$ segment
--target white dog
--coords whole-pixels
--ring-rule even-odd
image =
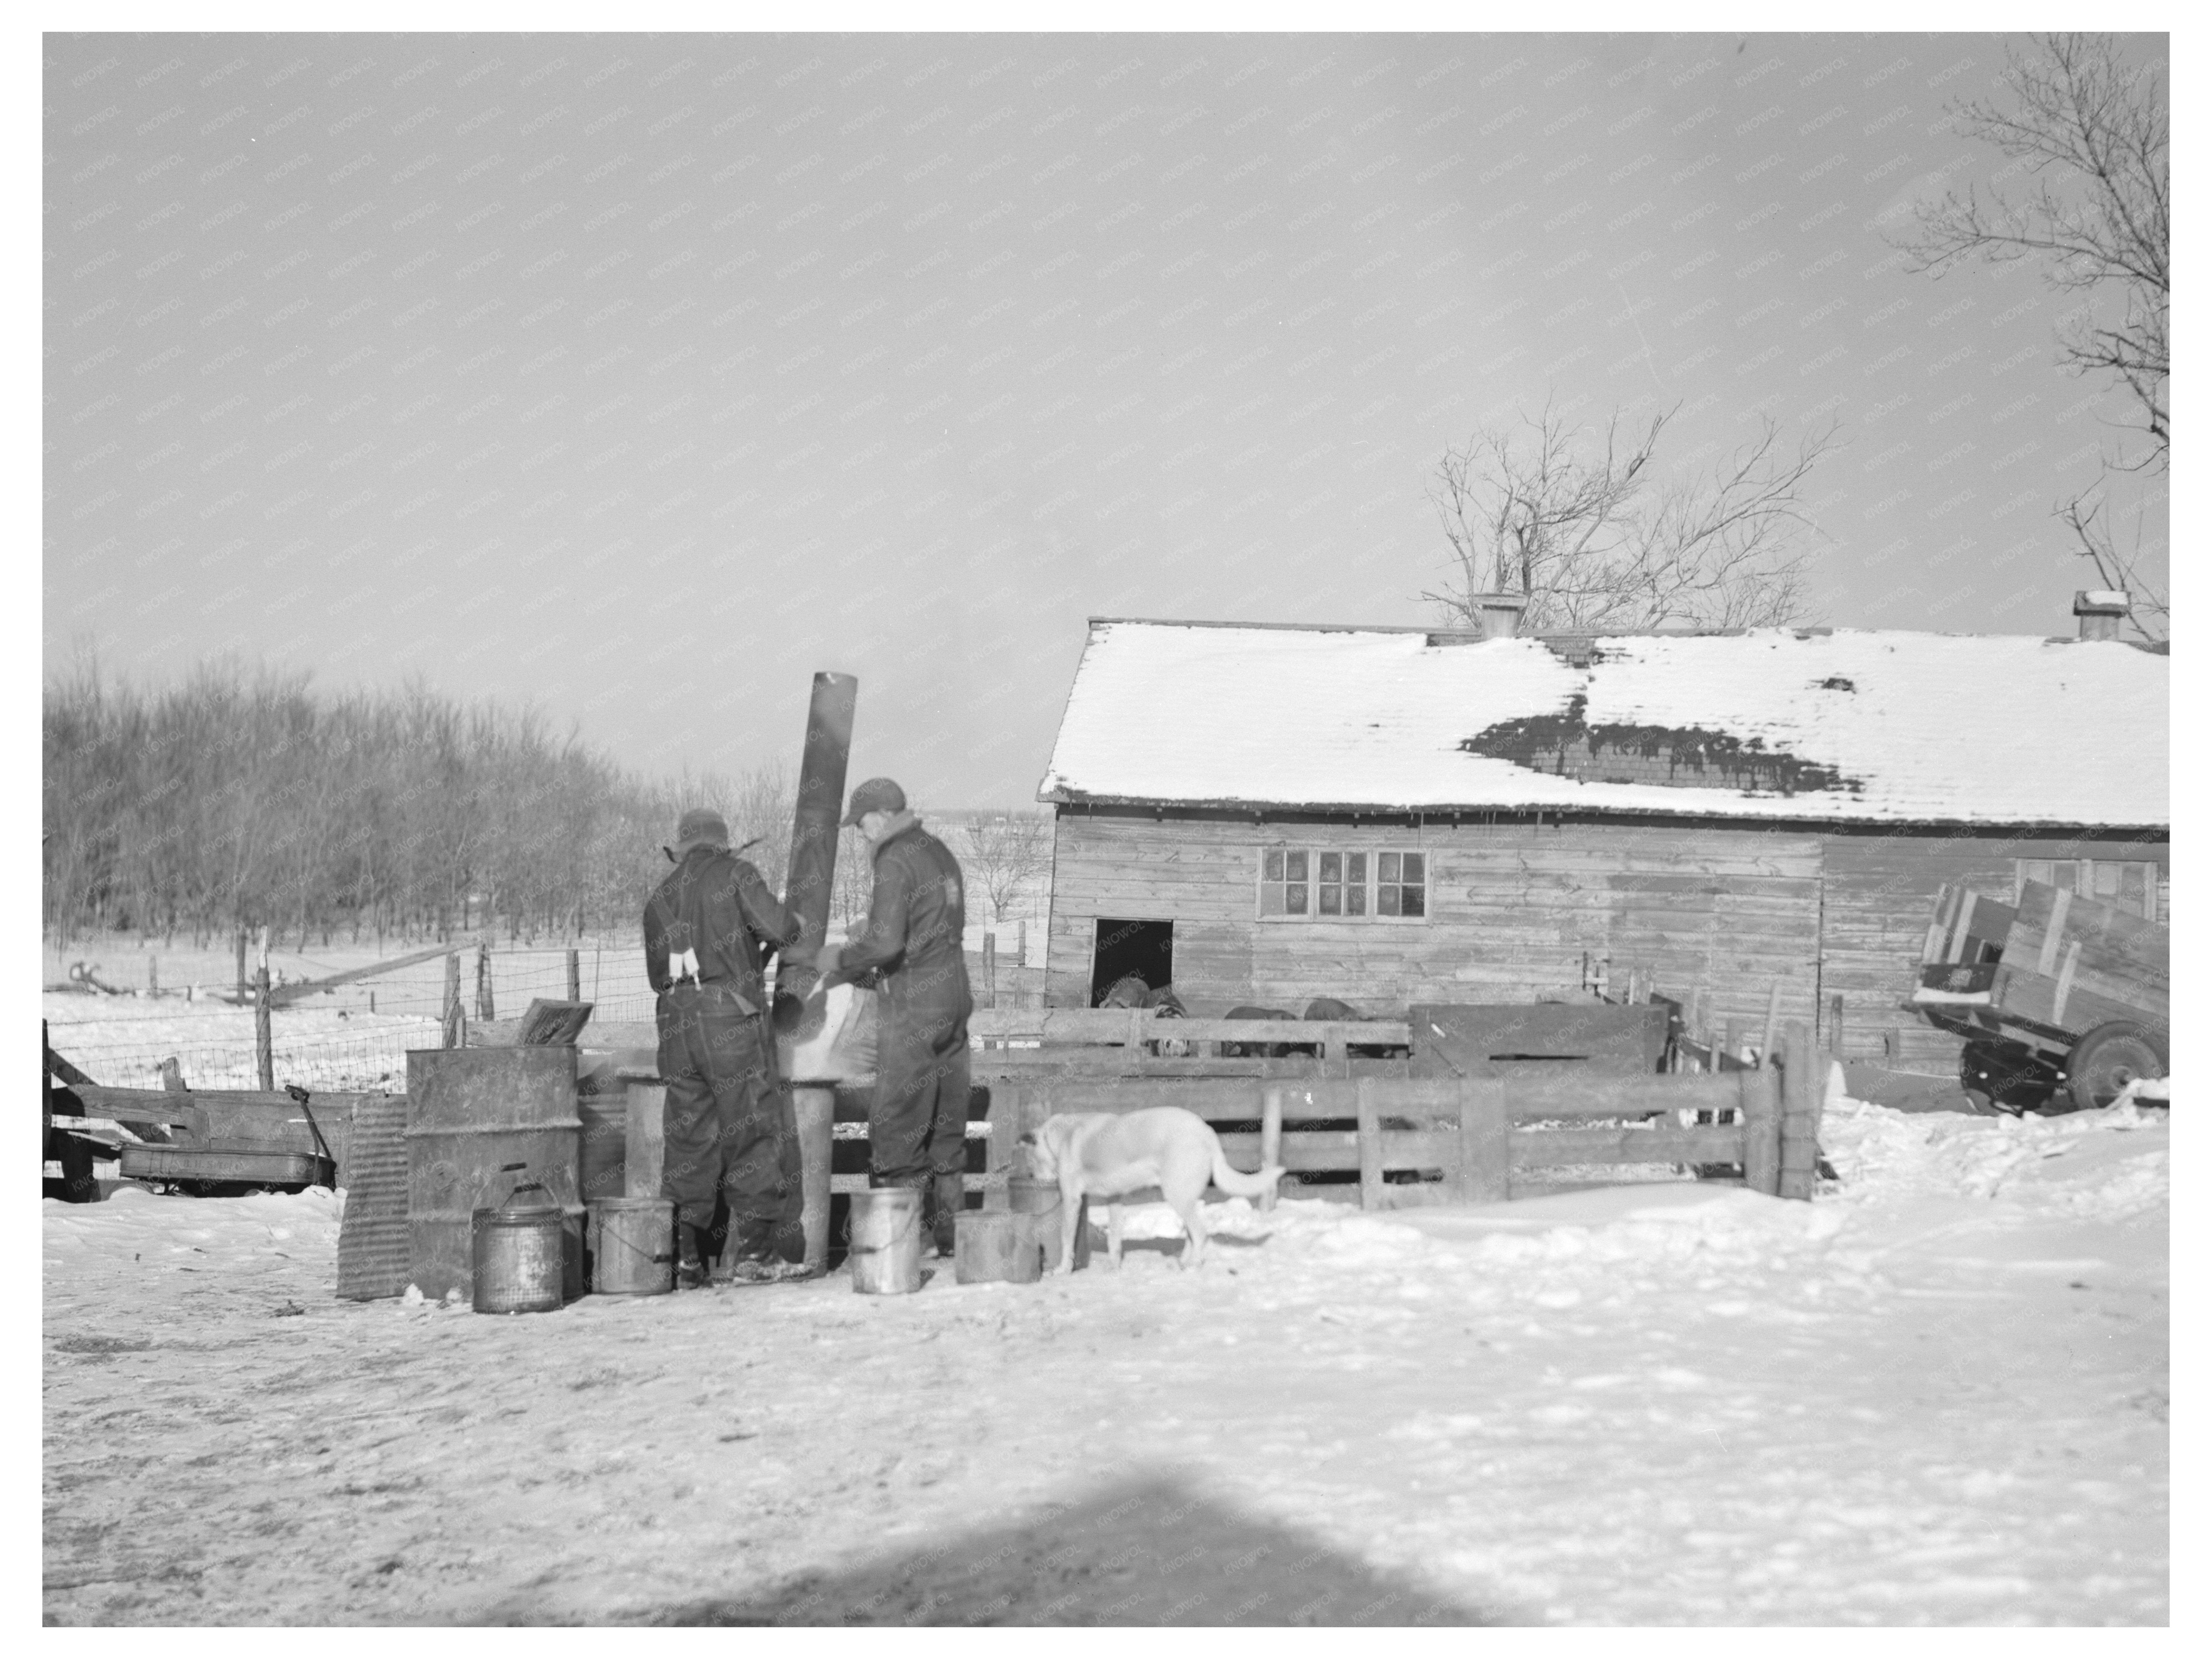
[[[1119,1113],[1076,1113],[1054,1115],[1019,1139],[1038,1178],[1056,1181],[1060,1189],[1062,1247],[1057,1272],[1073,1272],[1076,1228],[1085,1196],[1109,1200],[1109,1254],[1117,1268],[1121,1256],[1122,1199],[1130,1193],[1156,1186],[1182,1220],[1188,1242],[1180,1265],[1194,1268],[1203,1260],[1207,1235],[1199,1202],[1209,1182],[1230,1194],[1255,1199],[1273,1191],[1285,1170],[1274,1165],[1249,1176],[1227,1164],[1216,1132],[1194,1113],[1169,1106]]]

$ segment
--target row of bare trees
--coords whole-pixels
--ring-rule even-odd
[[[794,803],[790,771],[779,761],[734,775],[713,772],[652,780],[628,774],[532,709],[460,704],[415,682],[396,690],[319,696],[305,674],[246,668],[232,659],[202,666],[175,687],[149,691],[111,681],[88,659],[45,687],[43,728],[44,921],[59,948],[84,933],[115,929],[202,941],[245,927],[307,940],[313,933],[445,938],[498,926],[513,939],[627,931],[666,865],[662,851],[682,810],[703,805],[721,812],[737,845],[780,890],[787,866]],[[1050,822],[1037,813],[976,812],[943,828],[992,921],[1003,921],[1050,860]],[[839,852],[832,911],[848,927],[866,917],[872,884],[870,852],[858,830],[846,830]]]
[[[665,866],[660,850],[684,806],[719,808],[751,859],[780,880],[791,828],[792,787],[780,763],[733,777],[714,774],[650,781],[625,772],[532,709],[462,704],[415,683],[399,690],[326,696],[310,691],[307,677],[217,662],[166,690],[148,691],[109,681],[88,660],[46,684],[43,711],[44,921],[61,945],[84,931],[114,928],[200,939],[241,927],[284,933],[444,936],[500,925],[513,937],[629,927],[645,891]]]

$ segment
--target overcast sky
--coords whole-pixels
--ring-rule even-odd
[[[2070,634],[2070,595],[2094,580],[2049,508],[2095,477],[2122,405],[2057,368],[2057,297],[2027,267],[1915,276],[1883,240],[1916,193],[1990,173],[1996,160],[1949,130],[1946,105],[1995,88],[2002,40],[1930,36],[287,37],[53,37],[46,39],[44,641],[49,671],[91,643],[110,671],[161,684],[221,651],[312,671],[331,690],[422,677],[443,692],[531,702],[632,767],[654,771],[797,759],[810,672],[835,667],[860,677],[854,776],[891,772],[925,805],[1028,801],[1043,769],[1089,616],[1419,623],[1447,553],[1425,489],[1443,448],[1547,400],[1581,416],[1682,404],[1667,462],[1709,465],[1773,416],[1792,434],[1833,416],[1846,442],[1816,474],[1815,619],[1840,626]],[[2163,574],[2163,502],[2143,515]]]

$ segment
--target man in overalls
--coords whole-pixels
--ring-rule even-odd
[[[657,997],[658,1069],[665,1086],[663,1194],[676,1203],[680,1283],[696,1288],[708,1279],[708,1236],[720,1194],[727,1202],[730,1231],[722,1261],[726,1278],[757,1281],[803,1274],[799,1154],[791,1103],[776,1085],[775,1047],[767,1024],[761,946],[786,947],[798,938],[801,926],[769,890],[756,866],[730,853],[725,821],[712,811],[691,810],[682,814],[676,848],[664,849],[676,866],[647,904],[643,921],[647,974]]]
[[[909,812],[902,789],[892,780],[878,777],[854,789],[844,823],[860,827],[873,848],[874,883],[866,928],[857,940],[819,951],[816,963],[827,984],[880,973],[876,1096],[870,1115],[871,1186],[922,1188],[927,1223],[939,1255],[952,1254],[956,1216],[962,1206],[967,1103],[971,1083],[967,1022],[973,1006],[963,956],[964,897],[961,869],[954,855]]]

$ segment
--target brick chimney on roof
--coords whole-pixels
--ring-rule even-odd
[[[2126,592],[2112,590],[2077,591],[2072,610],[2079,620],[2079,638],[2083,641],[2116,641],[2118,636],[2119,623],[2130,611],[2130,599]]]
[[[1520,619],[1529,601],[1526,595],[1501,592],[1477,594],[1473,599],[1484,640],[1515,637],[1517,634]]]

